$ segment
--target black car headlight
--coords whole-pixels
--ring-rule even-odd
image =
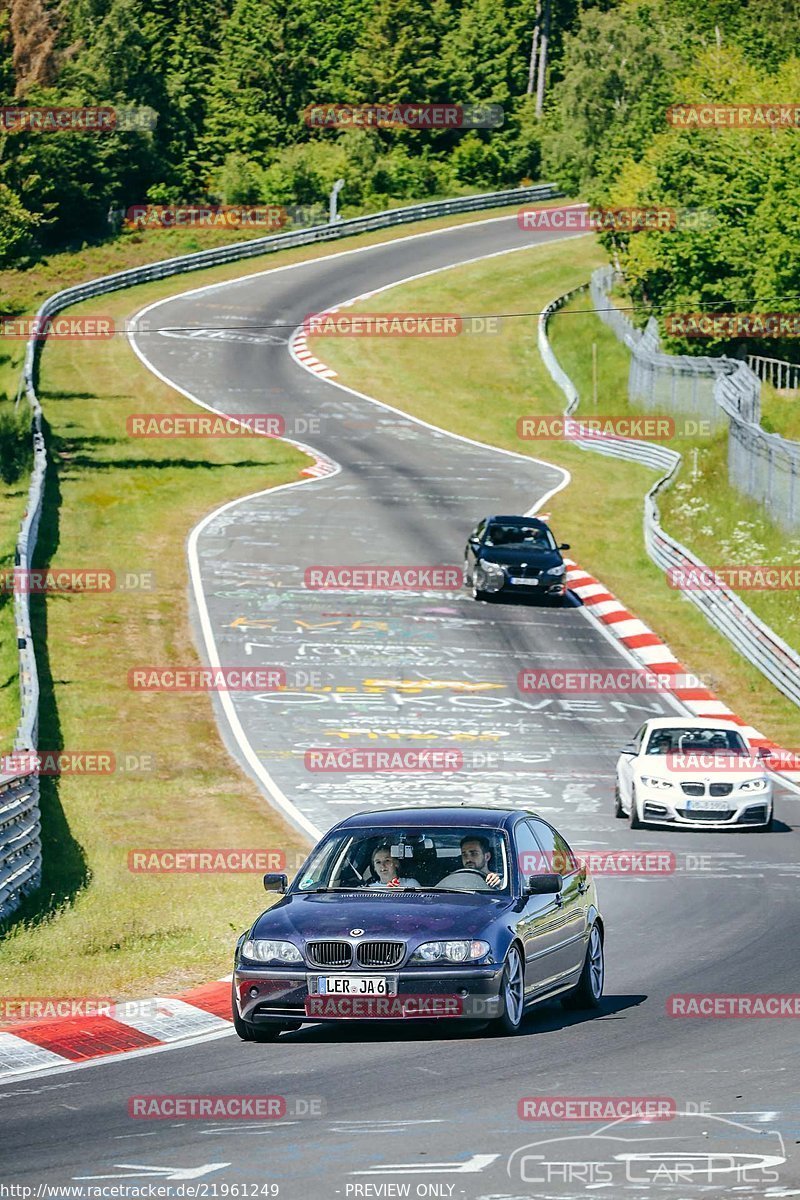
[[[499,564],[481,559],[476,562],[476,571],[480,574],[483,585],[483,590],[489,591],[498,590],[502,587],[505,582],[505,572],[503,567]]]
[[[486,956],[490,951],[490,946],[488,942],[480,940],[449,940],[447,941],[432,941],[421,944],[413,953],[410,959],[410,963],[435,963],[439,962],[458,963],[476,961]]]
[[[294,944],[287,941],[259,939],[246,939],[242,946],[241,955],[246,959],[262,963],[272,962],[280,964],[297,964],[303,962],[303,957],[299,950]]]

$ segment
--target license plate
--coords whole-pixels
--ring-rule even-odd
[[[384,977],[342,975],[321,977],[318,981],[318,994],[333,995],[389,995],[389,981]]]
[[[532,586],[538,586],[539,582],[538,578],[523,578],[510,576],[510,582],[515,585]]]
[[[692,811],[696,810],[701,811],[707,811],[725,813],[729,812],[729,805],[714,799],[691,799],[687,801],[687,810]]]

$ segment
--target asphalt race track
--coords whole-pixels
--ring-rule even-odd
[[[23,1080],[1,1087],[3,1177],[32,1187],[85,1181],[140,1183],[187,1180],[207,1188],[187,1195],[224,1196],[223,1185],[249,1184],[239,1195],[275,1195],[288,1200],[381,1196],[467,1197],[800,1195],[797,1037],[790,1020],[677,1019],[666,1016],[665,1001],[674,993],[789,993],[798,957],[796,795],[778,791],[776,832],[768,835],[634,831],[611,815],[615,751],[646,717],[672,711],[663,694],[535,696],[518,691],[517,674],[523,668],[623,666],[621,652],[577,602],[560,610],[528,604],[475,604],[464,591],[396,593],[314,590],[303,585],[308,567],[365,564],[461,565],[465,536],[486,512],[526,512],[564,483],[560,470],[451,437],[311,375],[290,358],[287,342],[306,315],[424,271],[522,247],[534,272],[541,233],[523,233],[510,217],[397,241],[187,294],[144,312],[136,350],[158,372],[200,402],[226,413],[281,413],[289,435],[309,444],[340,468],[336,474],[237,502],[207,519],[196,538],[197,639],[204,656],[228,666],[281,667],[293,691],[231,694],[230,708],[216,701],[221,727],[233,752],[278,804],[288,797],[294,821],[310,833],[364,807],[490,799],[535,808],[557,824],[578,849],[654,848],[675,851],[678,870],[660,878],[599,878],[599,892],[608,930],[606,995],[600,1014],[589,1018],[546,1005],[513,1040],[429,1028],[306,1027],[272,1045],[250,1045],[232,1035]],[[369,746],[462,749],[464,768],[454,773],[387,777],[308,771],[304,754],[311,748]],[[586,1144],[604,1122],[521,1120],[517,1102],[531,1096],[670,1098],[683,1116],[649,1125],[626,1125]],[[127,1115],[130,1097],[165,1093],[286,1096],[286,1117],[268,1121],[134,1120]],[[712,1180],[662,1185],[645,1158],[658,1153],[714,1152],[717,1166]],[[198,878],[198,904],[214,877]],[[572,541],[569,528],[557,526],[558,540]],[[264,896],[254,882],[253,913]]]

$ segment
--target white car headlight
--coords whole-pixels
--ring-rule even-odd
[[[674,785],[671,781],[657,777],[641,776],[641,781],[644,786],[659,790],[665,790],[672,789]]]
[[[489,942],[478,940],[454,940],[452,941],[436,941],[424,943],[418,947],[411,957],[410,962],[430,963],[435,962],[461,962],[478,960],[490,952]]]
[[[544,573],[555,576],[559,576],[564,574],[566,569],[564,565],[565,564],[561,564],[548,569]]]
[[[747,780],[739,784],[739,791],[760,792],[765,791],[769,786],[769,780],[762,777]]]
[[[500,576],[504,575],[504,569],[500,564],[485,560],[479,559],[476,564],[476,567],[483,571],[486,575],[493,576]]]
[[[302,955],[295,945],[287,941],[256,939],[247,939],[242,946],[242,956],[250,960],[261,962],[274,962],[284,964],[293,963],[299,963],[303,961]]]

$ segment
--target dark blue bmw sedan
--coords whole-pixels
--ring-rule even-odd
[[[267,1041],[308,1021],[468,1018],[506,1034],[516,1033],[529,1006],[557,996],[567,1008],[596,1008],[602,994],[604,974],[604,928],[593,881],[559,832],[534,812],[464,805],[434,809],[409,807],[359,813],[339,823],[321,839],[290,887],[286,875],[265,875],[265,889],[282,893],[282,899],[259,917],[237,943],[232,988],[233,1019],[237,1034],[246,1041]]]

